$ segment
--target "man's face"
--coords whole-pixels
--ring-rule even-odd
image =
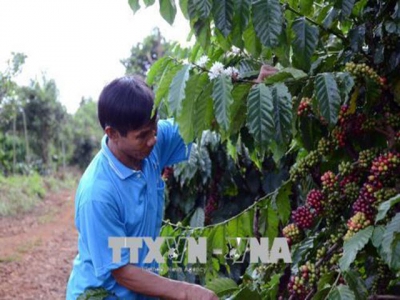
[[[119,143],[119,150],[124,153],[128,156],[137,160],[142,160],[149,156],[153,148],[157,141],[157,122],[150,122],[148,125],[140,129],[134,130],[129,131],[125,137],[121,136]]]
[[[117,139],[113,139],[117,156],[121,161],[130,165],[131,162],[141,161],[147,157],[151,152],[157,140],[157,121],[151,121],[149,124],[137,130],[133,130],[129,131],[125,137],[119,134]]]

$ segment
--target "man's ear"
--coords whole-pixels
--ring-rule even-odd
[[[106,126],[105,131],[106,135],[107,133],[108,138],[114,142],[118,140],[120,136],[120,134],[117,130],[110,126]]]

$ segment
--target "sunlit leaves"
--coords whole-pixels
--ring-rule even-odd
[[[129,5],[133,12],[134,13],[136,13],[140,8],[139,0],[128,0]]]
[[[163,18],[171,25],[174,23],[175,16],[177,11],[175,4],[175,0],[160,0],[160,13]]]

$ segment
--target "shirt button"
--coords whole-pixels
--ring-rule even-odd
[[[139,178],[142,176],[139,174],[137,174],[136,177]]]

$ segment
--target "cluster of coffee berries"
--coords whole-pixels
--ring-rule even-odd
[[[292,212],[292,218],[293,220],[300,228],[305,229],[311,228],[314,222],[314,216],[307,206],[301,206],[296,209],[296,210]]]
[[[397,114],[395,114],[391,112],[386,112],[384,115],[384,119],[386,124],[396,129],[398,129],[400,125],[400,116],[397,112]]]
[[[355,213],[360,212],[364,213],[369,220],[372,220],[376,212],[376,211],[373,205],[376,201],[374,193],[382,188],[381,182],[374,180],[373,176],[370,176],[367,182],[365,182],[360,190],[359,195],[357,199],[353,204],[353,210]]]
[[[310,170],[319,163],[321,158],[317,151],[310,151],[310,152],[307,156],[302,159],[295,165],[290,169],[290,176],[291,180],[297,181],[298,180],[305,177],[309,174]]]
[[[319,140],[317,148],[317,151],[320,155],[325,156],[329,155],[334,149],[334,143],[328,139],[323,137]]]
[[[310,288],[306,285],[306,279],[305,279],[300,276],[291,276],[290,280],[288,284],[288,289],[291,296],[295,299],[305,299],[308,293],[310,292]]]
[[[308,262],[304,265],[300,266],[299,270],[301,273],[301,277],[307,280],[310,285],[313,285],[317,283],[317,276],[318,270],[316,270],[315,264],[310,262]]]
[[[374,280],[372,284],[372,293],[375,294],[379,294],[387,292],[387,289],[388,285],[393,278],[393,276],[390,270],[386,264],[379,258],[377,260],[377,271]]]
[[[353,75],[354,77],[359,78],[368,78],[375,81],[379,84],[382,82],[380,82],[380,78],[379,76],[374,69],[368,66],[364,63],[358,64],[353,63],[355,62],[350,62],[345,64],[345,71],[346,71]]]
[[[348,229],[348,230],[344,238],[345,241],[351,238],[354,234],[370,225],[372,223],[371,222],[363,212],[357,212],[353,217],[349,219],[347,223]]]
[[[305,116],[309,114],[311,111],[311,98],[303,97],[300,101],[297,112],[297,115],[301,116]]]
[[[366,169],[369,169],[372,163],[379,151],[379,149],[375,148],[369,148],[371,149],[364,150],[359,152],[358,163],[359,167]]]
[[[342,127],[337,127],[333,129],[331,133],[334,141],[340,147],[344,147],[346,144],[347,137],[345,132]]]
[[[331,171],[327,171],[321,176],[321,180],[323,191],[329,192],[333,192],[337,190],[339,186],[338,179],[336,175]]]
[[[296,244],[297,243],[301,241],[303,237],[303,233],[300,229],[297,224],[292,223],[283,228],[282,232],[284,237],[285,237],[290,245]]]
[[[326,200],[324,195],[320,190],[312,189],[308,194],[306,200],[306,204],[313,209],[316,215],[321,215],[323,211]]]
[[[341,186],[341,191],[343,195],[347,198],[350,203],[351,203],[356,200],[359,194],[360,188],[356,182],[350,182],[348,183],[342,187]]]
[[[382,154],[373,160],[370,172],[377,178],[382,179],[386,178],[389,176],[396,174],[400,171],[400,154],[393,152],[387,152]]]
[[[346,176],[351,174],[354,170],[354,168],[351,162],[347,161],[343,161],[339,164],[338,168],[339,172],[342,176]]]
[[[327,253],[327,248],[324,246],[321,247],[317,249],[316,260],[318,261],[324,258]]]
[[[375,207],[376,208],[383,202],[390,199],[391,198],[397,194],[397,192],[396,188],[391,188],[385,187],[381,189],[376,191],[374,194],[375,199],[376,199],[374,203]]]

